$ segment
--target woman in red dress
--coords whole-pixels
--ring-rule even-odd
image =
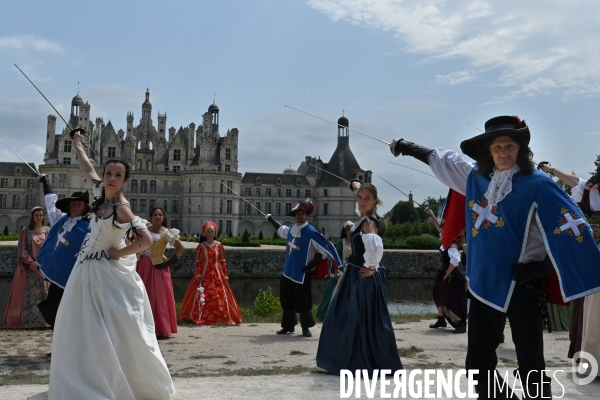
[[[184,321],[190,321],[198,325],[233,324],[238,324],[242,322],[242,316],[234,295],[228,283],[227,271],[224,246],[214,239],[217,233],[217,225],[210,221],[204,224],[202,228],[202,236],[207,239],[198,245],[196,252],[196,272],[189,285],[184,297],[180,314],[180,319]]]
[[[37,304],[46,299],[48,288],[43,276],[39,270],[39,265],[36,260],[39,251],[46,238],[49,228],[44,225],[45,212],[41,207],[37,206],[32,209],[29,224],[20,231],[18,245],[18,262],[11,288],[6,309],[3,320],[0,324],[0,328],[49,328],[38,309]]]
[[[144,283],[150,303],[155,324],[155,333],[158,339],[169,338],[173,333],[177,333],[177,321],[173,287],[169,266],[178,261],[185,250],[179,239],[179,229],[168,229],[166,214],[162,208],[154,207],[150,211],[151,224],[148,228],[154,243],[142,253],[137,263],[137,272]],[[173,245],[176,249],[175,253],[168,261],[164,254],[167,244]]]

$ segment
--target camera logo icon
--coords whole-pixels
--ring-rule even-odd
[[[574,383],[578,385],[586,385],[592,382],[598,375],[599,365],[598,367],[598,362],[593,355],[584,351],[580,351],[575,353],[572,360],[572,375]],[[580,360],[579,364],[576,364],[576,360]]]

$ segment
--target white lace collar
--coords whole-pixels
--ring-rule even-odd
[[[82,219],[82,216],[77,216],[79,217],[69,217],[64,223],[62,227],[62,230],[65,232],[70,232],[76,224],[77,222],[78,221]]]
[[[494,207],[505,198],[508,194],[512,192],[512,176],[521,169],[516,163],[508,170],[498,170],[495,168],[487,190],[484,196],[488,200],[490,205]]]
[[[301,229],[309,224],[307,220],[304,224],[300,225],[296,224],[292,225],[292,226],[290,229],[292,237],[296,238],[300,238],[301,236]]]

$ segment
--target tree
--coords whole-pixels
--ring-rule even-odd
[[[277,231],[274,231],[273,235],[273,239],[278,239],[279,237],[279,235]]]
[[[9,226],[5,225],[3,233],[3,235],[7,236],[8,234],[9,236],[9,232],[8,227]]]
[[[590,172],[591,177],[587,180],[593,184],[600,183],[600,156],[599,154],[594,162],[594,163],[596,167],[596,171]]]
[[[400,201],[391,209],[391,215],[390,219],[391,223],[399,223],[410,222],[415,221],[419,219],[419,215],[417,211],[412,203],[408,201]]]
[[[243,233],[241,241],[244,243],[248,243],[249,241],[250,236],[246,228]]]
[[[259,233],[258,239],[261,240],[263,240],[263,236],[262,229]]]

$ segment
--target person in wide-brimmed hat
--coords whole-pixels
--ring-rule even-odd
[[[508,398],[513,398],[510,388],[500,377],[493,377],[497,364],[496,350],[501,341],[506,319],[509,319],[519,365],[518,372],[529,398],[550,398],[551,390],[549,379],[544,373],[545,365],[541,324],[550,325],[545,298],[541,290],[542,282],[554,281],[560,289],[559,301],[569,301],[600,290],[600,270],[588,266],[600,264],[600,255],[582,211],[549,176],[535,169],[529,144],[530,134],[529,126],[517,116],[499,116],[485,122],[485,132],[462,142],[461,150],[477,162],[474,166],[460,154],[443,148],[431,149],[400,139],[392,141],[390,149],[394,156],[409,155],[429,165],[440,181],[466,197],[466,214],[465,219],[468,249],[467,278],[472,299],[468,317],[468,340],[466,369],[480,371],[475,377],[478,381],[477,389],[480,394],[493,393]]]
[[[51,227],[46,241],[40,250],[38,257],[41,273],[51,282],[47,298],[38,305],[43,317],[50,326],[54,327],[56,316],[65,287],[76,260],[75,255],[79,252],[85,237],[89,231],[89,217],[87,217],[91,210],[88,191],[78,191],[69,196],[58,200],[46,175],[41,175],[37,178],[43,185],[45,202]]]
[[[287,215],[295,218],[297,222],[290,227],[283,225],[277,221],[269,213],[265,216],[274,226],[280,237],[287,239],[286,255],[282,279],[280,285],[280,300],[283,311],[281,329],[276,333],[280,334],[293,333],[298,322],[297,313],[299,313],[303,336],[308,337],[313,336],[309,329],[315,325],[315,321],[312,311],[311,283],[312,273],[322,261],[332,258],[339,267],[341,263],[333,244],[306,221],[315,209],[315,205],[309,198],[295,206]],[[328,274],[328,267],[325,265],[325,273]]]

